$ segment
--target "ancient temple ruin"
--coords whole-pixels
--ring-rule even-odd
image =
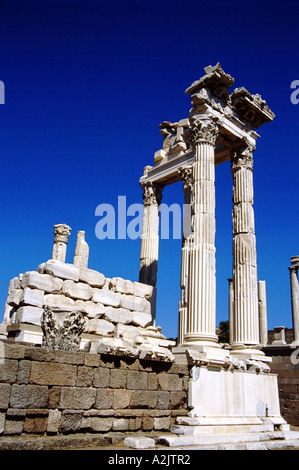
[[[52,258],[38,266],[37,270],[25,273],[11,280],[3,324],[10,340],[29,342],[59,349],[60,334],[69,328],[80,333],[79,349],[84,352],[139,361],[151,361],[156,369],[142,369],[143,388],[153,399],[152,408],[160,412],[154,419],[161,416],[162,405],[157,402],[159,390],[171,394],[172,382],[159,380],[157,365],[163,364],[163,380],[171,373],[171,380],[182,383],[183,371],[188,378],[186,397],[182,399],[185,389],[180,389],[181,399],[173,415],[174,404],[166,404],[168,424],[158,441],[166,446],[203,445],[223,445],[234,442],[266,442],[263,448],[270,448],[274,439],[285,440],[289,427],[281,416],[276,375],[270,372],[271,359],[262,352],[267,330],[265,281],[258,281],[253,196],[253,156],[258,138],[257,129],[264,124],[273,121],[274,115],[260,95],[252,94],[243,87],[230,91],[235,79],[223,71],[219,63],[205,68],[205,75],[187,88],[186,94],[190,95],[192,107],[188,115],[174,123],[165,121],[159,127],[164,138],[162,148],[155,153],[153,165],[146,165],[140,181],[143,192],[144,211],[140,255],[139,282],[116,278],[108,279],[101,273],[88,268],[89,249],[83,231],[79,231],[73,264],[65,263],[66,246],[71,230],[66,224],[55,225]],[[190,206],[190,228],[184,235],[182,245],[178,341],[167,340],[156,323],[156,291],[159,244],[159,210],[164,186],[182,180],[185,204]],[[229,300],[230,344],[221,345],[216,334],[215,166],[230,160],[233,184],[232,237],[233,252],[232,277],[229,281]],[[131,420],[136,403],[127,398],[126,408]],[[100,417],[91,406],[92,415],[82,411],[82,421],[87,416]],[[141,409],[150,406],[143,402]],[[73,348],[60,345],[63,350]],[[169,371],[164,364],[171,364]],[[127,388],[128,380],[121,387]],[[128,396],[132,397],[132,385]]]

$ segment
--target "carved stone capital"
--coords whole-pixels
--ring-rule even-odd
[[[213,119],[205,118],[201,116],[196,115],[190,118],[190,129],[192,140],[194,144],[202,142],[211,143],[209,144],[215,145],[216,141],[219,131],[218,125],[216,123]]]
[[[71,233],[71,229],[68,225],[64,224],[56,224],[58,225],[54,225],[54,240],[55,244],[57,242],[67,243],[68,241],[68,239]]]
[[[243,168],[249,169],[249,170],[253,171],[253,153],[255,149],[255,147],[248,145],[247,147],[239,149],[234,150],[231,155],[232,173],[239,170]]]
[[[143,192],[143,196],[144,206],[156,205],[160,205],[162,198],[162,192],[163,188],[161,185],[150,182],[145,182],[147,183],[142,183]]]
[[[184,192],[192,189],[193,187],[193,173],[191,165],[190,167],[183,167],[179,169],[179,172],[181,176],[181,179],[183,183],[183,188]]]

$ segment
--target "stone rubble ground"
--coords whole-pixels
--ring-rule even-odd
[[[80,450],[127,451],[156,451],[171,452],[179,450],[183,451],[206,450],[299,450],[299,428],[294,428],[290,431],[285,432],[285,439],[246,441],[246,435],[239,435],[235,442],[230,442],[230,438],[228,435],[225,443],[214,444],[177,446],[171,447],[163,445],[160,441],[161,433],[151,433],[147,435],[124,436],[123,434],[114,433],[100,434],[83,434],[56,436],[30,437],[4,437],[0,438],[0,450],[19,450],[23,451],[28,450]],[[162,438],[166,438],[174,435],[169,433],[165,433]]]

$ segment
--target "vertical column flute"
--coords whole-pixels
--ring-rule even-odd
[[[215,145],[218,132],[218,126],[212,118],[203,114],[190,115],[191,132],[194,151],[194,160],[192,169],[193,177],[192,204],[192,232],[190,236],[189,251],[188,276],[187,331],[185,335],[184,343],[202,346],[209,345],[216,345],[217,341],[216,330],[216,287],[215,264]]]
[[[233,328],[232,335],[232,345],[233,349],[244,349],[249,346],[258,349],[259,339],[258,285],[257,278],[256,246],[255,227],[253,205],[253,162],[252,155],[254,148],[247,146],[234,152],[232,156],[233,193],[233,281],[234,303]]]

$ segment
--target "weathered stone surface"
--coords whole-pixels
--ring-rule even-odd
[[[146,372],[134,371],[128,371],[127,374],[127,387],[128,389],[137,390],[146,390],[147,388],[147,374]]]
[[[37,362],[33,362],[31,368],[30,379],[30,383],[34,384],[45,385],[53,385],[74,386],[76,381],[77,366],[73,365],[66,364]]]
[[[11,389],[10,406],[16,408],[46,408],[48,401],[48,386],[17,384],[13,384]]]
[[[8,408],[9,404],[10,394],[11,387],[10,385],[5,383],[1,383],[0,386],[0,407],[1,409],[5,409]]]
[[[138,326],[145,327],[149,326],[150,325],[152,321],[152,317],[150,313],[148,313],[133,311],[132,314],[132,319],[131,323]]]
[[[99,388],[107,388],[109,383],[109,370],[108,368],[104,368],[100,367],[102,368],[96,368],[94,372],[94,376],[93,383],[94,387]]]
[[[23,430],[23,432],[28,433],[41,434],[45,433],[47,426],[48,414],[48,410],[27,410]]]
[[[113,390],[109,388],[105,389],[100,389],[98,390],[94,407],[98,409],[108,409],[112,408],[114,398],[113,394]]]
[[[7,382],[12,383],[16,381],[17,374],[18,368],[18,362],[17,360],[9,359],[2,359],[0,363],[0,381],[3,382]]]
[[[143,408],[148,409],[148,408],[152,409],[155,408],[157,401],[157,392],[155,391],[138,390],[134,390],[132,396],[131,404],[131,408]]]
[[[80,273],[80,268],[71,264],[65,263],[58,260],[51,259],[46,262],[38,266],[37,271],[42,274],[46,273],[62,279],[67,279],[75,281],[79,281]]]
[[[122,308],[106,307],[105,309],[104,318],[109,321],[115,323],[122,323],[127,324],[131,322],[133,317],[131,311],[127,309]]]
[[[27,287],[38,289],[48,293],[57,293],[62,289],[63,280],[59,278],[52,276],[48,274],[41,274],[36,271],[29,271],[24,273],[22,278],[21,285],[24,290]]]
[[[72,299],[63,295],[59,294],[46,294],[44,297],[44,305],[47,306],[56,311],[61,311],[66,312],[64,311],[70,312],[75,310],[76,308],[75,301]]]
[[[145,284],[140,283],[138,282],[134,282],[134,290],[133,295],[139,297],[144,298],[148,300],[151,298],[153,291],[153,286]]]
[[[59,427],[60,432],[75,432],[79,430],[81,426],[82,416],[82,411],[70,410],[66,410],[62,412],[62,414],[60,424],[60,429]]]
[[[114,390],[113,407],[115,409],[124,409],[129,408],[131,400],[132,395],[132,391],[130,390],[120,389],[116,389]]]
[[[96,389],[88,387],[62,387],[61,391],[60,400],[60,407],[66,409],[83,410],[91,408],[95,404],[96,396]]]
[[[87,327],[88,329],[88,333],[96,333],[100,335],[106,336],[106,335],[111,333],[114,331],[115,327],[112,323],[107,321],[103,319],[99,319],[95,318],[90,320]]]
[[[26,305],[30,305],[38,307],[42,307],[43,305],[44,296],[44,292],[38,289],[32,289],[28,287],[26,287],[23,291],[21,296],[20,299],[20,303]]]
[[[79,280],[88,284],[93,287],[97,287],[99,288],[104,286],[106,280],[105,276],[97,271],[87,268],[80,267],[79,278]]]
[[[22,289],[13,289],[9,291],[7,299],[7,303],[9,306],[13,306],[15,307],[19,305],[21,297],[22,297],[23,291]]]
[[[94,288],[93,290],[93,294],[92,299],[94,302],[98,302],[108,306],[119,307],[120,305],[120,301],[121,295],[120,293],[116,293],[110,290],[106,289],[100,289]]]
[[[19,307],[16,313],[16,317],[15,322],[18,323],[27,323],[31,324],[40,325],[41,321],[41,317],[43,312],[43,309],[38,307],[32,306],[22,306],[20,307]]]
[[[149,302],[145,299],[131,295],[121,294],[120,301],[120,306],[131,310],[134,311],[142,312],[150,314],[151,312],[151,307]]]
[[[155,440],[151,438],[133,437],[129,437],[125,438],[124,443],[127,447],[130,447],[136,449],[143,449],[154,448],[155,446]]]
[[[123,279],[119,277],[113,277],[115,278],[111,278],[109,284],[109,288],[115,292],[117,292],[127,294],[134,294],[134,283],[131,281]]]
[[[91,416],[89,417],[83,417],[82,420],[81,428],[87,430],[85,431],[100,432],[107,432],[112,429],[113,419],[112,417],[103,417]]]
[[[79,300],[75,300],[75,309],[81,312],[86,314],[89,318],[93,318],[97,317],[98,318],[104,315],[106,309],[102,303],[97,303],[87,300],[89,301]]]
[[[92,289],[88,284],[80,282],[75,282],[70,280],[66,280],[64,281],[63,282],[62,289],[62,293],[70,297],[75,299],[88,300],[92,297]]]
[[[50,409],[49,412],[47,425],[47,429],[46,429],[48,433],[58,433],[60,425],[61,415],[61,411],[60,411],[57,409]]]

